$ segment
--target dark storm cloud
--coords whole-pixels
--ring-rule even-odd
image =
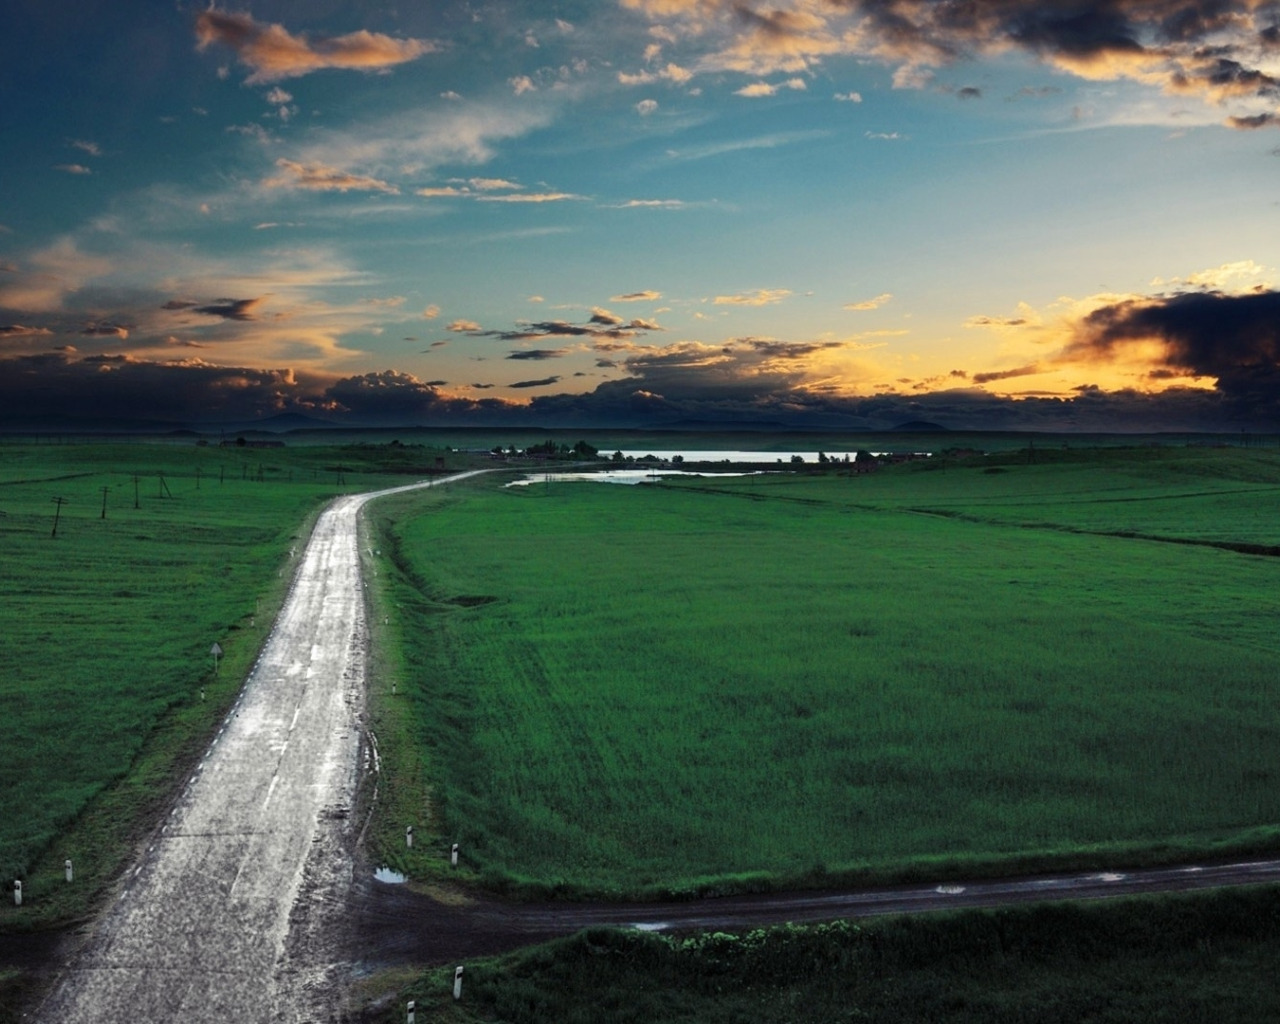
[[[6,324],[0,326],[0,340],[4,339],[38,337],[51,336],[53,332],[45,327],[28,326],[20,324]]]
[[[523,389],[549,386],[559,382],[561,379],[559,375],[540,379],[516,382],[508,385],[510,387]]]
[[[957,98],[963,100],[978,99],[982,97],[982,92],[980,88],[969,86],[960,88],[956,92]]]
[[[480,325],[469,321],[458,321],[449,328],[476,337],[489,337],[504,341],[525,341],[556,338],[586,338],[623,339],[635,337],[640,332],[662,331],[661,327],[654,322],[638,319],[627,321],[597,307],[586,324],[577,324],[562,320],[555,320],[521,323],[518,327],[508,330],[482,329]]]
[[[1176,430],[1222,431],[1269,428],[1276,420],[1243,420],[1212,391],[1177,387],[1155,395],[1137,391],[1105,392],[1090,389],[1068,397],[1008,397],[992,395],[976,387],[909,395],[891,392],[863,398],[795,389],[775,392],[722,389],[698,392],[688,387],[680,394],[658,391],[651,380],[632,378],[602,383],[592,392],[581,395],[558,394],[534,397],[528,411],[535,422],[571,426],[652,427],[690,422],[759,428],[798,428],[820,430],[890,430],[911,420],[928,420],[953,430],[1148,432]]]
[[[125,341],[129,336],[129,326],[105,323],[86,325],[79,333],[84,336],[103,337],[114,337]]]
[[[84,419],[148,419],[183,422],[257,418],[285,411],[310,411],[315,408],[316,382],[287,370],[214,366],[197,360],[162,362],[143,360],[127,355],[77,357],[65,351],[0,359],[0,409],[6,417],[31,419],[62,416]]]
[[[324,403],[343,419],[366,424],[395,425],[449,421],[465,422],[478,414],[503,411],[508,405],[497,400],[476,401],[443,395],[437,389],[443,382],[423,382],[410,374],[392,369],[344,378],[335,382],[323,392]]]
[[[0,359],[0,415],[11,422],[61,417],[85,420],[150,420],[192,425],[258,419],[284,412],[299,412],[341,423],[366,426],[439,425],[657,427],[690,422],[811,429],[884,430],[921,418],[958,430],[1133,431],[1276,429],[1280,424],[1278,408],[1237,402],[1220,390],[1174,387],[1158,394],[1082,388],[1069,397],[1030,395],[1011,398],[968,387],[917,394],[888,392],[868,397],[849,396],[752,363],[746,359],[713,365],[721,350],[705,348],[676,357],[629,360],[625,378],[604,382],[587,394],[545,394],[524,405],[496,399],[467,399],[441,394],[442,381],[419,381],[410,374],[390,370],[339,379],[295,373],[289,370],[221,367],[194,360],[159,362],[123,355],[79,357],[72,350]],[[550,387],[559,377],[514,384],[521,388]],[[477,391],[492,388],[491,382],[476,382]]]
[[[256,307],[264,301],[265,296],[251,299],[235,299],[223,298],[212,304],[192,307],[196,312],[229,320],[242,321],[250,321],[256,319],[255,313]]]
[[[560,358],[569,354],[570,349],[532,349],[528,350],[518,350],[510,352],[505,358],[509,360],[527,360],[536,361]]]
[[[1042,371],[1039,366],[1034,364],[1002,371],[980,372],[972,375],[972,379],[975,384],[979,384],[1037,374]]]
[[[191,300],[173,299],[163,303],[162,309],[171,311],[188,309],[197,306],[197,302]]]
[[[1274,45],[1279,18],[1275,4],[1240,0],[1104,0],[1088,4],[1072,0],[969,0],[963,3],[942,3],[923,0],[830,0],[831,8],[860,20],[860,51],[912,66],[935,66],[1017,47],[1060,69],[1089,78],[1127,77],[1161,86],[1168,91],[1198,94],[1212,103],[1235,97],[1277,98],[1277,80],[1260,66],[1263,54]]]
[[[503,341],[526,340],[548,337],[579,337],[596,334],[595,329],[587,326],[576,325],[563,321],[530,322],[525,328],[507,331],[494,331],[476,332],[483,336],[494,337]]]
[[[1227,118],[1227,124],[1231,127],[1243,130],[1254,130],[1277,124],[1280,119],[1277,114],[1267,113],[1249,116],[1232,116]]]
[[[1076,341],[1066,350],[1069,357],[1109,357],[1117,347],[1132,342],[1155,340],[1164,344],[1164,366],[1192,375],[1217,378],[1217,390],[1237,405],[1256,404],[1272,412],[1280,407],[1280,291],[1256,291],[1238,296],[1209,291],[1122,302],[1095,310],[1082,320]]]
[[[821,351],[841,348],[845,344],[839,341],[810,343],[788,342],[770,339],[744,338],[739,340],[739,344],[749,345],[753,350],[761,355],[773,358],[796,359],[805,357]]]

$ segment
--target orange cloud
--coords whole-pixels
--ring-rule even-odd
[[[293,35],[280,25],[260,23],[248,14],[232,14],[211,9],[201,13],[196,20],[197,49],[202,51],[215,43],[230,46],[241,63],[253,70],[246,83],[259,84],[304,75],[321,69],[332,68],[370,71],[384,69],[413,60],[438,48],[432,41],[416,39],[400,39],[363,30],[339,36],[310,38],[304,34]]]
[[[716,296],[712,303],[716,305],[730,305],[761,306],[778,303],[792,294],[790,289],[758,289],[751,292],[725,296]]]
[[[877,309],[892,299],[892,293],[882,293],[874,298],[858,302],[846,304],[842,307],[846,310],[857,311],[867,311]]]
[[[275,163],[285,174],[264,180],[263,185],[269,188],[290,187],[316,191],[376,191],[394,195],[399,193],[399,188],[377,178],[355,174],[320,164],[305,165],[281,157]]]

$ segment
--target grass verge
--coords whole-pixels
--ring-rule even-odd
[[[842,1021],[911,1022],[946,1020],[949,1024],[1154,1022],[1260,1024],[1280,1019],[1280,993],[1273,981],[1280,964],[1280,888],[1262,887],[1160,897],[1125,898],[1088,904],[1053,904],[681,937],[596,928],[560,941],[465,966],[461,1001],[452,999],[453,967],[430,971],[364,1018],[389,1024],[403,1020],[405,1000],[416,1000],[419,1021],[585,1024],[600,1022],[735,1024],[766,1019],[811,1024]]]

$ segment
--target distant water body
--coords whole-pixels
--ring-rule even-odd
[[[820,454],[824,454],[830,459],[854,461],[856,451],[835,451],[831,450],[817,451],[754,451],[621,449],[622,455],[638,459],[650,455],[667,462],[679,455],[686,462],[777,463],[789,464],[796,455],[807,463],[818,463]],[[892,454],[887,452],[871,452],[877,456]],[[606,456],[612,453],[602,450],[600,454]]]
[[[525,486],[554,482],[582,481],[621,484],[640,484],[662,477],[702,475],[706,472],[719,476],[747,476],[787,469],[794,464],[791,459],[797,455],[807,464],[818,464],[818,452],[781,452],[624,450],[622,455],[637,460],[652,456],[663,463],[627,464],[625,468],[590,471],[546,471],[530,473],[521,478],[510,482],[506,486]],[[719,471],[718,466],[726,462],[735,464],[754,463],[771,467],[754,471]],[[845,452],[823,453],[833,461],[845,462]],[[682,456],[684,469],[670,468],[672,459]],[[853,463],[855,454],[848,452],[848,461]],[[879,456],[890,453],[872,453]]]

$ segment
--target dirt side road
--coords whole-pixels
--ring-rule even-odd
[[[351,808],[359,769],[367,639],[357,540],[357,515],[367,500],[431,483],[337,499],[319,518],[273,631],[233,710],[151,846],[124,881],[116,901],[58,979],[38,1013],[39,1020],[59,1023],[116,1021],[143,1024],[166,1022],[299,1022],[331,1019],[344,967],[332,956],[344,937],[343,905],[352,882]],[[440,484],[473,474],[461,474],[432,482]]]

